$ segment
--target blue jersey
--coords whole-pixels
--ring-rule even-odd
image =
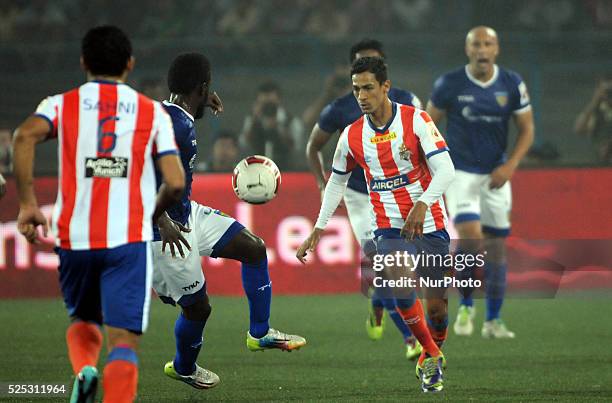
[[[447,73],[436,80],[430,102],[437,108],[446,111],[447,118],[446,139],[454,165],[457,169],[473,173],[487,174],[505,162],[508,136],[508,121],[513,114],[529,110],[530,104],[528,93],[522,78],[515,72],[494,65],[494,76],[486,83],[481,82],[472,77],[466,66]]]
[[[340,132],[346,127],[362,116],[362,112],[354,95],[351,93],[337,99],[325,106],[320,115],[318,123],[319,127],[324,131],[329,133]],[[419,99],[413,93],[399,89],[391,88],[388,94],[391,101],[402,104],[411,105],[419,109],[422,107]],[[352,172],[347,186],[352,189],[364,193],[368,193],[364,172],[362,168],[356,167]]]
[[[193,179],[193,171],[197,154],[197,145],[194,118],[182,108],[174,104],[164,101],[163,106],[171,118],[174,130],[176,144],[179,151],[182,164],[185,174],[185,190],[180,201],[169,207],[166,211],[171,218],[183,224],[187,223],[191,210],[190,200],[191,194],[191,187]],[[158,228],[154,225],[154,241],[160,241],[160,237]],[[156,169],[157,186],[160,187],[162,181],[160,172]]]

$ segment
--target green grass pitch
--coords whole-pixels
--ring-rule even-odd
[[[212,297],[213,312],[205,331],[205,340],[199,363],[219,374],[222,383],[213,390],[199,391],[164,376],[162,369],[165,362],[174,356],[173,327],[178,310],[156,301],[152,304],[151,323],[141,345],[138,402],[248,401],[264,400],[391,401],[597,401],[612,400],[612,327],[610,299],[588,295],[571,298],[543,299],[512,299],[507,301],[504,310],[506,322],[517,334],[516,340],[483,340],[478,333],[482,323],[483,303],[479,300],[475,335],[470,338],[457,338],[451,331],[444,350],[448,360],[444,393],[433,395],[422,394],[414,374],[414,364],[405,359],[400,335],[389,320],[383,339],[377,342],[368,340],[364,327],[367,309],[366,299],[359,295],[292,297],[274,296],[271,325],[281,330],[300,334],[307,338],[309,344],[300,351],[289,353],[279,351],[251,352],[246,349],[245,336],[248,325],[248,306],[245,298]],[[64,339],[64,331],[68,322],[60,300],[0,301],[0,382],[56,382],[72,383]],[[66,399],[13,399],[0,397],[4,401],[66,401]],[[456,308],[456,300],[451,300],[451,320]]]

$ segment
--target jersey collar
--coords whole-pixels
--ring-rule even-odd
[[[465,66],[465,71],[466,75],[470,81],[482,88],[487,88],[494,84],[498,77],[499,71],[497,64],[494,64],[493,67],[494,71],[493,72],[493,76],[488,81],[484,82],[481,81],[477,79],[469,72],[468,65]]]
[[[195,120],[193,116],[183,108],[180,106],[176,104],[170,102],[166,100],[165,99],[162,103],[167,106],[171,106],[175,107],[179,109],[183,112],[194,122]]]
[[[397,104],[394,102],[392,102],[392,116],[388,122],[387,122],[383,128],[378,128],[370,119],[368,115],[365,117],[367,121],[369,126],[377,133],[379,133],[384,134],[388,129],[393,122],[395,118],[397,110]]]

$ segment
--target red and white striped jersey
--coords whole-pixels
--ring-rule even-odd
[[[363,116],[344,129],[334,154],[333,171],[339,174],[346,174],[358,165],[364,169],[372,208],[371,213],[377,229],[393,228],[402,228],[413,205],[428,187],[432,177],[425,158],[448,150],[445,142],[428,114],[411,106],[393,103],[393,118],[384,128],[376,128],[367,116]],[[441,197],[431,205],[426,214],[423,231],[428,233],[445,228],[447,223],[446,210]]]
[[[59,177],[57,198],[52,217],[52,229],[56,239],[56,244],[62,248],[76,250],[111,248],[128,243],[152,240],[152,217],[156,200],[156,185],[154,156],[177,152],[171,119],[158,102],[153,101],[124,84],[104,81],[92,81],[70,91],[46,98],[38,107],[35,114],[49,121],[52,136],[58,138]]]

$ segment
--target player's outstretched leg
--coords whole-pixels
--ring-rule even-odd
[[[269,323],[272,289],[272,285],[269,276],[266,247],[262,239],[254,235],[247,229],[243,229],[218,253],[218,257],[227,258],[240,261],[242,265],[242,279],[243,287],[249,303],[250,315],[250,325],[246,341],[247,347],[252,351],[259,351],[267,349],[278,349],[289,351],[298,349],[306,345],[306,341],[303,337],[284,333],[269,327]]]
[[[203,331],[212,309],[209,303],[209,300],[203,288],[201,293],[201,297],[191,304],[182,307],[182,311],[176,321],[175,326],[176,354],[173,360],[166,363],[164,369],[164,373],[171,378],[184,382],[197,389],[209,389],[215,387],[220,381],[219,377],[213,372],[198,366],[196,362],[203,343]],[[179,305],[183,301],[179,301]]]

